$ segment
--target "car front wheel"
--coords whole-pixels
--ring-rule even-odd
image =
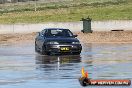
[[[51,53],[47,52],[46,51],[46,47],[43,46],[41,52],[42,55],[49,55]]]

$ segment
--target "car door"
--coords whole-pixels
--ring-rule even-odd
[[[40,48],[40,44],[41,36],[41,32],[39,32],[35,40],[35,42],[38,47],[39,48]]]
[[[45,40],[45,31],[47,30],[42,30],[39,37],[39,43],[38,41],[39,47],[40,48],[42,48],[43,45]]]

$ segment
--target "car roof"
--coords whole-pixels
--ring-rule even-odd
[[[45,30],[51,30],[55,29],[58,30],[56,29],[61,30],[68,30],[70,29],[58,28],[45,28]]]

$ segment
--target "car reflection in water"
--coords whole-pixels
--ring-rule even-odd
[[[48,56],[40,55],[36,55],[36,60],[37,68],[40,69],[55,70],[55,69],[59,70],[61,68],[59,67],[70,66],[74,65],[74,63],[78,63],[81,62],[81,58],[80,55],[68,55],[62,56],[64,55],[60,56]]]

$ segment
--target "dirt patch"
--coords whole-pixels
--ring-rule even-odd
[[[78,36],[78,38],[81,42],[86,43],[132,43],[132,31],[113,31],[109,32],[99,32],[87,33],[77,32],[73,34],[77,34]],[[29,43],[34,43],[35,37],[36,37],[36,33],[31,33],[27,34],[0,34],[0,44],[4,44],[4,43],[8,44],[7,43],[11,44],[15,44],[18,43],[16,44],[20,43],[18,44]]]
[[[82,32],[76,33],[80,36],[77,37],[79,38],[81,42],[86,43],[131,43],[132,41],[132,31],[113,31],[109,32],[104,31],[102,32],[85,33],[80,33]]]
[[[9,44],[18,44],[29,43],[33,43],[36,35],[36,33],[23,34],[19,34],[15,33],[16,34],[0,34],[0,44],[6,44],[4,43]]]

